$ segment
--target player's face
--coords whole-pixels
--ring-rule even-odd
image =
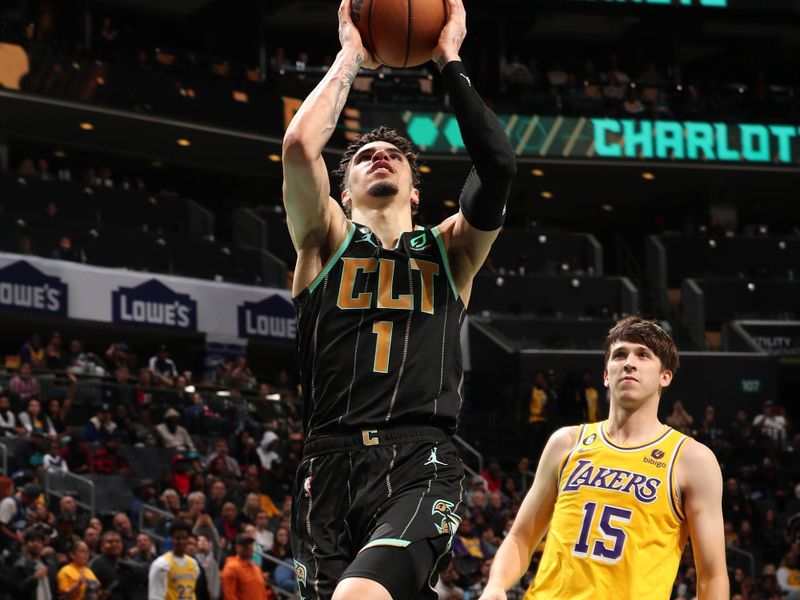
[[[342,197],[352,203],[367,202],[374,207],[374,200],[397,200],[408,203],[409,207],[419,202],[419,193],[413,186],[411,167],[403,153],[396,147],[388,142],[376,141],[363,146],[354,156],[350,165],[347,189]]]
[[[173,550],[176,555],[181,556],[185,553],[187,548],[188,542],[188,534],[184,531],[177,531],[172,535],[173,546]]]
[[[605,385],[610,389],[613,400],[620,402],[624,406],[634,408],[653,398],[658,399],[661,387],[665,387],[670,384],[672,377],[672,372],[668,370],[663,370],[660,360],[651,349],[644,345],[631,342],[621,341],[611,347],[610,355],[604,374]]]

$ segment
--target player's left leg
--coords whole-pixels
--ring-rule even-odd
[[[450,440],[415,440],[393,445],[391,468],[386,470],[386,456],[376,461],[371,480],[375,482],[366,506],[358,506],[359,511],[370,516],[370,529],[361,540],[363,545],[353,561],[345,570],[336,588],[333,600],[416,600],[422,598],[438,598],[433,588],[440,570],[447,565],[451,542],[462,516],[463,506],[463,467]]]
[[[370,579],[359,577],[350,577],[340,581],[336,588],[331,600],[393,600],[393,596],[382,584]]]
[[[375,546],[362,551],[346,570],[337,586],[332,600],[415,600],[426,597],[436,598],[436,594],[430,590],[431,577],[436,575],[437,562],[445,547],[437,548],[433,545],[444,546],[447,542],[443,540],[433,541],[423,539],[412,543],[405,547]]]

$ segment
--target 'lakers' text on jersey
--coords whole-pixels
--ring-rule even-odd
[[[525,596],[525,600],[620,598],[669,600],[688,532],[678,489],[675,480],[675,465],[687,436],[670,429],[653,442],[633,448],[616,446],[604,433],[604,422],[582,426],[575,446],[567,456],[561,469],[556,505],[536,578]]]
[[[351,224],[347,237],[314,282],[295,299],[298,321],[297,350],[303,386],[305,427],[309,436],[407,424],[437,425],[448,431],[454,431],[461,402],[462,369],[459,336],[465,310],[453,284],[445,249],[436,228],[402,233],[395,249],[382,248],[374,233],[366,226]]]

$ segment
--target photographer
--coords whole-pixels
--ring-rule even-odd
[[[146,578],[149,565],[143,565],[132,561],[122,560],[123,547],[122,538],[118,532],[111,530],[104,533],[101,538],[100,548],[101,554],[93,559],[89,566],[95,574],[100,582],[104,591],[108,592],[107,600],[130,600],[138,580]]]

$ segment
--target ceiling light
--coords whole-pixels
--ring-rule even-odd
[[[642,178],[648,181],[652,181],[656,178],[654,174],[651,172],[643,172],[641,176],[642,176]]]
[[[612,204],[606,203],[602,205],[602,209],[606,212],[613,212],[614,208],[614,207]]]
[[[281,156],[273,153],[268,155],[268,160],[271,162],[280,162],[281,160]]]
[[[163,165],[164,164],[160,161],[158,160],[154,160],[150,163],[152,167],[157,168],[161,168]]]
[[[63,149],[58,149],[53,152],[54,156],[58,158],[62,158],[66,157],[66,153]]]
[[[549,191],[542,191],[541,194],[540,194],[543,199],[548,199],[548,200],[553,198],[553,193]]]
[[[191,143],[188,139],[182,138],[181,138],[177,140],[177,144],[182,147],[188,147],[192,144]]]
[[[433,170],[427,165],[420,165],[418,168],[419,172],[425,174],[429,173]]]
[[[536,177],[543,177],[545,174],[543,170],[536,168],[535,168],[531,170],[532,175]]]
[[[457,204],[455,200],[451,199],[446,199],[442,202],[445,207],[452,208],[456,206],[457,206]]]
[[[91,131],[94,129],[94,125],[91,123],[87,122],[83,122],[79,124],[80,128],[85,131]]]

